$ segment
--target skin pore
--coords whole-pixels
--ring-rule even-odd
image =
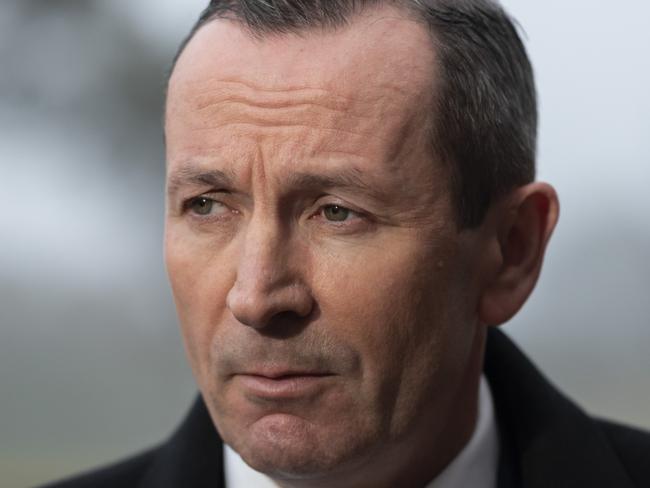
[[[236,22],[216,19],[201,29],[186,47],[170,80],[166,118],[168,181],[165,257],[188,357],[212,419],[223,437],[252,467],[271,476],[282,486],[419,487],[434,478],[467,442],[473,430],[486,327],[514,313],[532,290],[557,211],[551,187],[533,186],[494,206],[480,229],[458,232],[450,194],[448,168],[432,156],[429,132],[438,70],[428,31],[396,9],[384,6],[361,14],[346,28],[254,38]],[[506,265],[510,266],[507,295],[499,280]],[[526,271],[515,272],[530,254]],[[530,212],[522,218],[519,210],[527,203]],[[513,228],[524,236],[511,238]]]

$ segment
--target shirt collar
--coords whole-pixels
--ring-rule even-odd
[[[469,441],[460,452],[435,479],[424,488],[495,488],[498,469],[499,445],[498,432],[496,423],[492,396],[489,385],[483,374],[480,379],[479,394],[478,417],[474,431]]]

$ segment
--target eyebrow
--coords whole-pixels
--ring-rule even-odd
[[[227,189],[233,188],[233,178],[225,172],[220,170],[204,170],[188,165],[178,169],[169,175],[167,186],[167,191],[168,195],[174,195],[182,186],[200,186],[221,187]]]
[[[362,172],[355,168],[345,168],[347,169],[337,170],[329,174],[302,172],[292,173],[287,180],[289,187],[304,190],[314,190],[324,188],[337,188],[360,191],[369,194],[377,192],[362,178]]]
[[[362,172],[355,167],[332,170],[324,173],[302,172],[293,172],[283,181],[288,189],[302,191],[314,191],[322,189],[338,188],[362,193],[379,198],[382,193],[364,180]],[[189,164],[176,170],[168,176],[167,193],[171,196],[178,192],[183,186],[207,186],[229,190],[235,188],[234,175],[220,170],[205,170]]]

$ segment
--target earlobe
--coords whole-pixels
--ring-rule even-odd
[[[559,214],[559,204],[556,192],[553,187],[545,183],[535,182],[516,189],[507,199],[503,208],[498,210],[497,221],[493,238],[500,251],[502,263],[493,278],[483,291],[479,304],[478,313],[480,321],[487,325],[499,325],[509,320],[523,305],[534,288],[540,273],[548,242],[557,222]]]

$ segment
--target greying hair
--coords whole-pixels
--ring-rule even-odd
[[[175,61],[198,29],[213,19],[226,18],[240,22],[253,35],[260,37],[271,34],[296,33],[311,29],[335,29],[348,25],[360,11],[382,4],[390,4],[403,9],[430,29],[433,49],[437,52],[441,69],[435,106],[431,107],[434,124],[432,140],[435,156],[450,166],[452,190],[459,228],[475,228],[481,224],[490,205],[511,190],[534,180],[535,172],[537,122],[537,103],[532,67],[513,21],[498,3],[492,0],[212,0],[179,48]]]

